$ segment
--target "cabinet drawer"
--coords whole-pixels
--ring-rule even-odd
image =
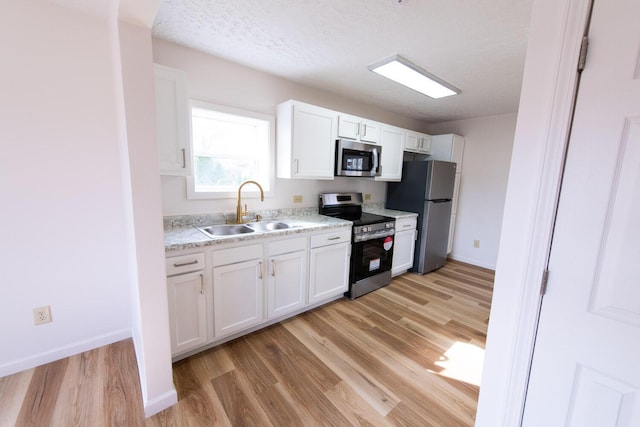
[[[408,218],[404,218],[398,219],[396,221],[396,227],[395,225],[396,232],[399,232],[407,230],[416,229],[417,223],[417,217],[412,217]]]
[[[205,269],[204,268],[204,253],[198,253],[194,254],[184,255],[167,258],[165,259],[166,271],[167,276],[171,276]]]
[[[349,242],[351,241],[351,229],[346,229],[328,233],[316,235],[311,236],[311,248],[340,243]]]
[[[268,255],[270,256],[294,252],[296,251],[305,250],[307,245],[307,237],[298,237],[296,238],[287,239],[275,241],[268,244]]]
[[[214,267],[242,262],[254,259],[262,258],[263,254],[263,244],[257,244],[255,245],[251,245],[219,250],[213,252],[213,265]]]

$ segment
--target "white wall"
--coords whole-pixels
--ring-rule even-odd
[[[570,122],[571,104],[577,77],[577,59],[588,13],[589,0],[534,0],[520,104],[508,184],[487,340],[483,373],[476,422],[476,427],[507,427],[520,425],[529,375],[529,371],[539,311],[541,277],[546,266],[553,228],[556,202],[562,173],[563,157]]]
[[[346,99],[338,95],[305,86],[190,49],[158,39],[153,39],[154,62],[185,71],[187,75],[188,94],[190,98],[241,109],[274,115],[277,104],[293,99],[419,131],[426,130],[426,123],[404,117]],[[383,203],[386,192],[386,184],[365,178],[340,178],[330,181],[276,179],[274,195],[262,203],[257,199],[248,199],[249,210],[316,206],[319,192],[334,191],[358,191],[371,194],[373,203]],[[180,177],[162,176],[163,215],[170,215],[235,211],[236,199],[212,200],[187,200],[185,178]],[[303,203],[293,203],[292,195],[303,195]]]
[[[120,149],[118,138],[109,34],[106,19],[89,16],[45,2],[19,2],[2,2],[0,17],[0,55],[3,64],[0,70],[0,258],[0,326],[0,376],[131,336],[130,263],[128,257],[127,210],[124,198]],[[53,323],[34,326],[32,308],[51,304]]]
[[[496,265],[512,147],[514,138],[517,114],[512,113],[501,115],[482,117],[430,125],[430,134],[441,134],[452,133],[464,136],[465,145],[453,247],[451,258],[488,268],[495,269]],[[480,248],[473,248],[474,240],[480,240]]]
[[[134,312],[132,326],[140,377],[144,409],[148,417],[177,402],[177,394],[173,385],[170,341],[168,299],[166,290],[164,239],[161,208],[161,198],[158,155],[156,147],[155,114],[148,114],[155,109],[155,100],[150,29],[120,22],[118,30],[119,47],[115,52],[121,60],[122,87],[118,89],[122,95],[124,126],[130,175],[129,188],[124,191],[130,197],[133,216],[132,229],[136,270],[135,279],[137,286],[131,287]]]

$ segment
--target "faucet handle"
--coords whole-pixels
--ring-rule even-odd
[[[256,214],[256,222],[261,221],[262,217],[260,214]]]

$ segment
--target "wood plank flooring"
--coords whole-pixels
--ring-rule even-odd
[[[174,364],[174,382],[180,399],[176,405],[146,420],[143,416],[135,356],[130,339],[0,379],[0,426],[216,426],[473,426],[476,411],[479,379],[493,284],[493,271],[451,261],[444,268],[424,276],[409,273],[398,277],[388,286],[354,301],[340,300],[178,362]]]

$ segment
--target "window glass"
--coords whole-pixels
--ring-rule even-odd
[[[247,180],[254,180],[260,183],[266,193],[271,189],[273,172],[272,150],[273,118],[255,113],[234,110],[224,107],[201,103],[192,102],[191,112],[193,167],[193,175],[190,185],[191,196],[230,197],[235,196],[235,192],[241,183]]]

